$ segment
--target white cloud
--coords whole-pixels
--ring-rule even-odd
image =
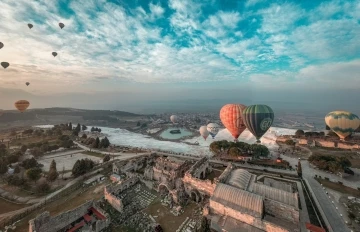
[[[304,11],[298,6],[294,4],[289,3],[285,3],[280,5],[278,4],[273,4],[268,8],[259,10],[258,14],[262,15],[262,24],[260,32],[269,33],[276,33],[288,30],[292,28],[297,20],[301,19],[304,15]]]
[[[164,8],[163,9],[160,5],[151,3],[149,5],[150,11],[153,13],[151,14],[155,16],[153,17],[162,17],[165,11]]]
[[[360,84],[360,59],[347,62],[330,63],[321,65],[310,65],[296,72],[292,72],[279,70],[274,70],[266,74],[254,74],[250,76],[250,81],[256,83],[261,83],[261,88],[266,87],[276,88],[276,89],[285,87],[291,89],[305,88],[320,89],[333,88],[335,87],[339,89],[357,89]]]
[[[247,7],[253,6],[259,3],[265,2],[265,0],[247,0],[247,2],[245,4],[246,8]]]
[[[346,19],[336,20],[318,21],[308,26],[303,26],[296,28],[290,36],[290,41],[295,45],[291,47],[299,53],[314,59],[335,59],[353,57],[360,54],[360,44],[358,40],[360,37],[360,28],[358,23],[356,20]]]

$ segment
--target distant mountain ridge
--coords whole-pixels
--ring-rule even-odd
[[[83,109],[67,108],[53,107],[55,108],[34,109],[30,109],[22,113],[21,113],[16,110],[4,110],[3,114],[0,118],[0,123],[12,122],[20,120],[35,120],[37,117],[37,115],[49,115],[79,116],[86,120],[103,120],[112,121],[117,120],[116,117],[131,117],[142,116],[142,115],[133,113],[115,110],[91,110]]]

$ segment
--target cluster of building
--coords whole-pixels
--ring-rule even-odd
[[[257,176],[243,169],[239,169],[230,163],[222,174],[212,181],[206,178],[212,170],[209,160],[205,157],[195,163],[188,160],[181,160],[176,158],[153,155],[132,161],[126,164],[113,164],[113,175],[112,179],[119,182],[115,185],[110,185],[105,188],[105,198],[117,211],[122,212],[123,206],[121,196],[122,192],[140,182],[157,191],[160,195],[169,197],[172,207],[181,210],[188,200],[192,200],[202,205],[203,215],[211,219],[211,228],[216,231],[231,231],[241,228],[245,231],[275,231],[282,232],[289,231],[293,232],[300,231],[300,221],[299,194],[296,183],[282,181],[269,177],[264,176],[264,182],[258,182]],[[132,172],[145,167],[144,175]]]
[[[111,218],[119,223],[126,223],[130,220],[137,221],[129,218],[149,205],[150,200],[142,200],[138,199],[140,185],[150,191],[142,194],[149,199],[155,197],[150,190],[155,190],[164,198],[163,202],[169,205],[174,215],[178,215],[185,211],[188,201],[195,201],[201,208],[201,214],[211,220],[211,229],[215,231],[244,231],[259,232],[263,231],[280,232],[300,232],[309,221],[308,212],[303,210],[306,206],[300,206],[300,198],[303,193],[299,190],[299,184],[294,180],[283,179],[268,175],[258,176],[244,169],[238,168],[230,163],[220,175],[211,180],[207,178],[214,168],[206,156],[198,161],[183,160],[178,158],[161,156],[153,154],[128,161],[120,161],[113,164],[110,179],[114,182],[104,187],[104,199],[112,209],[119,213],[121,218]],[[29,232],[56,231],[100,231],[110,225],[110,217],[98,202],[90,201],[77,208],[54,217],[50,216],[48,212],[44,212],[29,222]],[[153,231],[160,226],[153,217],[149,215],[150,220],[143,225],[143,231]],[[199,223],[192,227],[200,227]]]

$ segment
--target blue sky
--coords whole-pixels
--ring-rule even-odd
[[[202,96],[213,96],[216,91],[251,89],[254,94],[263,90],[292,90],[343,89],[357,89],[360,84],[360,0],[330,0],[318,1],[310,0],[276,1],[254,0],[152,0],[70,0],[56,1],[2,0],[0,8],[0,41],[6,45],[0,51],[0,60],[10,62],[10,68],[0,70],[0,83],[2,88],[21,89],[39,95],[102,91],[125,92],[164,96],[175,92],[179,94],[187,91],[195,96],[200,90]],[[58,26],[59,21],[66,25],[62,31]],[[50,55],[54,50],[60,54],[55,58]],[[34,26],[30,31],[26,24],[31,22]],[[27,80],[32,84],[27,88],[24,84]]]

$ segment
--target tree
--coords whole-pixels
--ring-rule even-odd
[[[72,130],[73,128],[71,121],[68,126],[68,130]]]
[[[57,171],[56,164],[55,160],[52,160],[49,170],[47,178],[50,182],[52,182],[56,180],[58,176],[59,175]]]
[[[26,145],[22,145],[21,148],[21,152],[25,153],[27,149],[27,146]]]
[[[140,125],[141,127],[141,124],[139,120],[137,123],[138,128]]]
[[[302,168],[301,163],[299,158],[298,162],[297,171],[299,177],[302,178]]]
[[[37,167],[38,166],[38,162],[33,158],[29,159],[27,159],[22,162],[22,166],[26,169],[29,169],[33,167]]]
[[[109,161],[110,159],[110,155],[105,155],[105,158],[104,156],[103,161],[104,163]]]
[[[240,155],[239,150],[237,147],[231,147],[229,150],[229,155],[234,156],[236,157]]]
[[[82,175],[91,170],[94,166],[94,162],[92,160],[88,159],[80,159],[82,160],[77,160],[73,167],[72,172],[73,176],[77,177],[78,176]]]
[[[31,168],[26,171],[26,174],[28,178],[36,183],[37,180],[40,179],[41,175],[42,172],[40,168],[36,167],[35,168]]]
[[[73,136],[78,136],[79,132],[77,130],[73,130],[72,133]]]
[[[8,170],[8,168],[6,160],[2,159],[0,159],[0,174],[5,174]]]
[[[93,148],[99,148],[100,142],[100,140],[98,136],[92,145]]]
[[[300,137],[305,135],[304,131],[299,129],[295,132],[296,137],[297,136]]]
[[[7,163],[10,164],[18,162],[19,158],[17,155],[10,155],[6,157],[7,159]]]
[[[40,183],[36,186],[36,191],[39,193],[47,193],[51,188],[49,184],[44,181]]]
[[[43,154],[41,150],[39,149],[41,148],[35,147],[31,149],[31,153],[34,157],[38,157],[42,155]]]
[[[14,173],[20,173],[20,169],[19,165],[16,165],[14,168]]]
[[[49,145],[48,144],[44,144],[42,145],[41,145],[40,149],[42,153],[46,153],[45,152],[49,151]]]
[[[82,129],[83,131],[87,130],[87,126],[83,125],[82,124]]]
[[[78,134],[81,130],[81,127],[79,123],[78,123],[75,129],[76,132],[77,130]]]
[[[87,139],[87,135],[85,134],[84,133],[81,137],[81,138],[86,139]]]

